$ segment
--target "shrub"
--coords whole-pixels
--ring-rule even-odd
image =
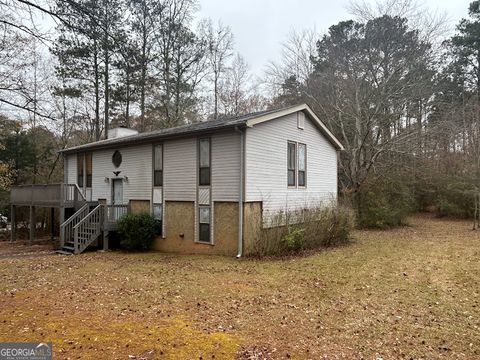
[[[269,227],[265,228],[261,226],[257,229],[257,235],[249,249],[246,250],[247,255],[259,257],[270,256],[280,256],[288,254],[297,253],[303,250],[320,248],[339,245],[347,243],[350,238],[350,233],[354,226],[354,219],[353,212],[349,209],[345,207],[316,207],[314,208],[292,211],[281,211],[269,217],[270,218]]]
[[[142,214],[127,214],[118,221],[118,232],[120,236],[120,246],[129,250],[146,250],[150,249],[156,232],[156,223],[154,218],[150,214],[144,213]]]
[[[357,219],[359,227],[370,228],[386,228],[404,224],[407,216],[415,210],[415,203],[413,195],[409,187],[403,182],[399,180],[389,179],[382,179],[374,181],[367,181],[357,195],[356,201],[357,215]]]
[[[434,204],[438,215],[441,216],[457,217],[464,218],[473,217],[474,211],[474,192],[471,185],[464,181],[455,181],[455,179],[448,179],[451,181],[447,183],[445,181],[438,184],[437,195]]]
[[[282,246],[288,251],[298,251],[302,249],[305,245],[305,238],[304,234],[305,230],[306,229],[299,226],[295,226],[290,228],[288,228],[288,232],[281,239]]]

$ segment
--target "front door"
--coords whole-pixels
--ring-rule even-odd
[[[119,205],[123,204],[123,180],[121,179],[113,179],[112,184],[112,204],[115,205]]]

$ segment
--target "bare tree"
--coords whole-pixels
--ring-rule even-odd
[[[438,53],[442,42],[447,34],[451,30],[447,13],[431,9],[426,7],[425,3],[418,0],[376,0],[372,1],[360,0],[351,0],[348,6],[349,12],[356,17],[359,22],[366,22],[385,15],[407,19],[410,27],[419,31],[421,40],[428,42],[436,47]]]
[[[319,36],[314,28],[309,30],[304,30],[299,32],[294,30],[288,35],[287,39],[282,45],[282,49],[280,59],[276,61],[270,61],[265,72],[265,82],[270,91],[276,93],[280,92],[283,85],[284,85],[285,79],[292,78],[301,83],[307,83],[314,69],[314,65],[311,60],[316,54],[316,46]]]
[[[206,43],[208,70],[211,76],[211,80],[213,84],[213,117],[214,119],[218,118],[219,100],[219,83],[226,72],[228,60],[233,56],[233,35],[229,27],[223,25],[220,21],[215,27],[210,19],[209,19],[202,22],[200,26],[200,33]]]

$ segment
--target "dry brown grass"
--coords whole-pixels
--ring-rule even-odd
[[[307,257],[270,261],[237,260],[223,257],[165,255],[160,253],[126,254],[117,252],[93,253],[67,257],[45,253],[35,256],[31,253],[16,255],[4,243],[0,248],[0,255],[8,251],[9,256],[0,257],[0,341],[54,341],[55,359],[128,359],[130,355],[139,358],[223,359],[236,358],[302,358],[389,359],[480,358],[480,233],[471,231],[471,223],[418,216],[410,220],[411,226],[389,231],[360,231],[355,233],[355,242],[349,246],[321,252]],[[17,254],[29,248],[17,247]]]

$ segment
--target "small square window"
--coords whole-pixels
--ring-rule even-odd
[[[302,111],[298,111],[300,112],[297,112],[297,127],[300,129],[304,129],[305,118],[305,114]]]

